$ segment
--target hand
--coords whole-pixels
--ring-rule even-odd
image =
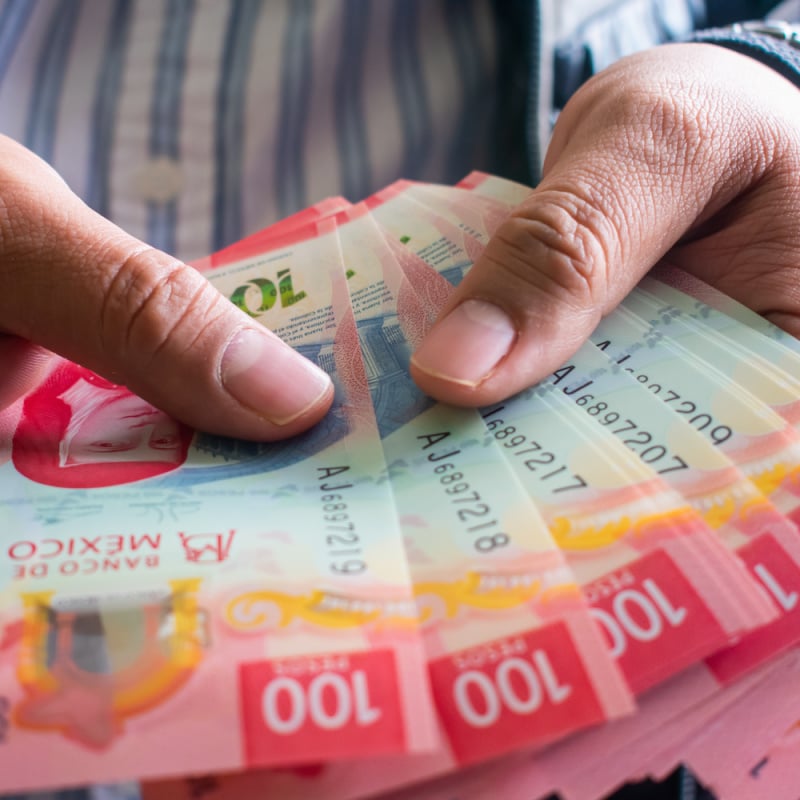
[[[539,187],[499,230],[453,296],[411,362],[418,385],[442,401],[465,405],[482,405],[502,399],[540,380],[564,363],[652,266],[663,259],[688,271],[760,313],[796,336],[800,336],[800,92],[788,81],[755,60],[714,45],[686,44],[665,46],[624,59],[587,83],[570,101],[557,122]]]
[[[131,237],[85,206],[50,167],[17,143],[0,136],[0,280],[0,410],[34,386],[47,371],[52,351],[88,367],[114,383],[121,384],[176,418],[200,430],[259,440],[272,440],[296,434],[319,420],[329,408],[334,392],[328,376],[234,306],[193,269]]]

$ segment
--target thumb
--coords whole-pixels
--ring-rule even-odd
[[[334,393],[328,376],[221,296],[199,272],[131,237],[84,205],[45,163],[13,141],[0,138],[0,333],[11,335],[7,341],[25,340],[64,356],[129,389],[162,410],[193,427],[210,432],[260,440],[278,439],[300,432],[322,418]]]
[[[688,230],[709,221],[732,200],[757,182],[768,179],[778,149],[776,142],[788,126],[775,109],[796,105],[796,89],[787,81],[747,57],[717,47],[691,44],[669,46],[625,60],[588,83],[570,102],[558,121],[540,185],[498,230],[460,286],[455,291],[412,360],[413,375],[422,389],[443,401],[463,405],[484,405],[514,394],[541,379],[563,364],[583,344],[597,325]],[[703,86],[708,74],[714,74],[713,85]]]

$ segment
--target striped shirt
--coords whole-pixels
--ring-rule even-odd
[[[326,196],[341,193],[356,201],[400,176],[452,182],[476,167],[487,167],[487,112],[495,69],[495,41],[489,0],[316,0],[38,0],[5,0],[0,9],[0,131],[21,142],[52,164],[85,202],[137,237],[184,259],[200,257]]]

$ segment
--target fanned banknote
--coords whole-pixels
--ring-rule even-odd
[[[478,412],[442,407],[420,393],[408,376],[408,358],[471,264],[530,188],[477,172],[454,188],[399,181],[356,207],[332,197],[197,263],[233,302],[330,372],[337,390],[334,410],[316,429],[287,443],[256,445],[187,431],[118,387],[62,361],[38,390],[0,416],[0,520],[6,535],[0,569],[0,791],[138,776],[186,775],[146,786],[146,799],[278,797],[282,800],[353,800],[389,790],[394,800],[530,799],[559,790],[565,800],[594,800],[628,778],[660,777],[684,760],[728,799],[794,800],[797,708],[793,702],[800,628],[799,514],[800,348],[796,340],[699,281],[667,268],[644,280],[569,362],[536,387]],[[737,769],[718,770],[719,761],[733,759]]]

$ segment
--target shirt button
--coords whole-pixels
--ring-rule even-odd
[[[166,156],[158,156],[145,164],[134,173],[134,185],[136,190],[144,200],[159,203],[166,203],[178,197],[183,189],[184,178],[180,164],[175,160]]]

